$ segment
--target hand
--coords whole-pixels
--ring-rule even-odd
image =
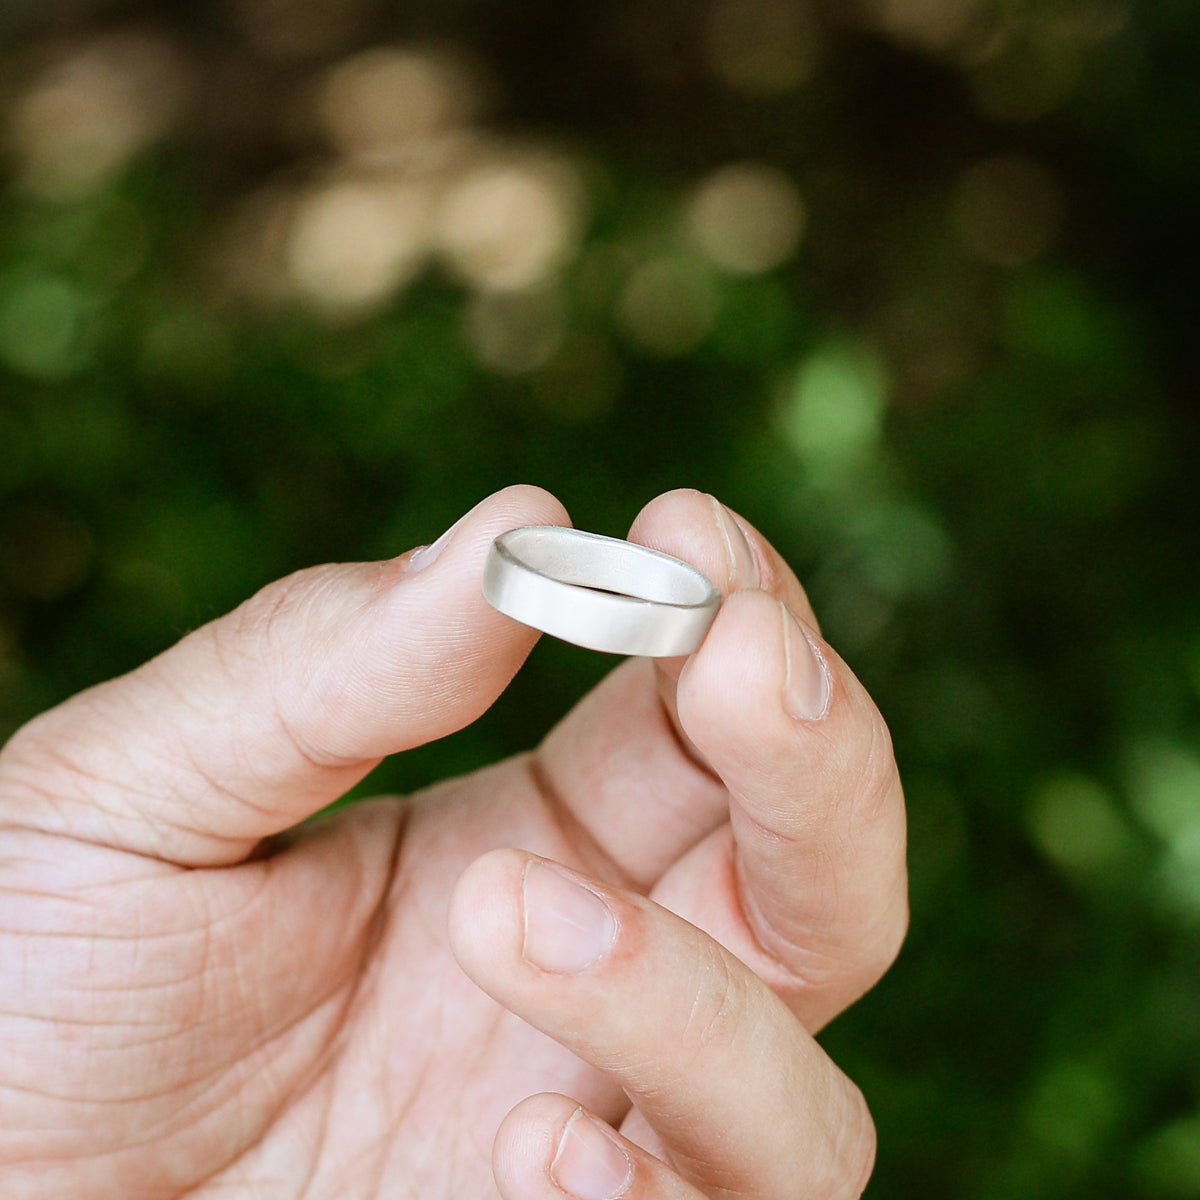
[[[631,537],[697,564],[728,596],[702,648],[686,661],[622,663],[534,751],[406,799],[370,801],[300,825],[389,755],[469,724],[499,696],[537,636],[489,608],[478,586],[489,541],[510,526],[567,521],[546,492],[518,486],[480,504],[435,548],[381,564],[314,568],[279,582],[130,675],[86,692],[24,727],[0,754],[0,1194],[7,1200],[154,1200],[180,1197],[564,1200],[621,1194],[636,1200],[857,1197],[872,1166],[873,1130],[861,1097],[810,1035],[872,984],[896,954],[906,923],[902,802],[885,726],[861,687],[820,638],[800,585],[765,540],[706,495],[681,491],[658,498],[637,519]]]

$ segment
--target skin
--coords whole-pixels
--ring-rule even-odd
[[[707,573],[728,597],[701,649],[687,660],[622,662],[534,751],[405,799],[383,798],[307,822],[386,756],[462,728],[495,702],[537,637],[485,604],[478,584],[490,539],[514,525],[569,523],[556,499],[533,487],[512,487],[483,501],[435,548],[379,564],[318,567],[280,581],[131,674],[81,694],[22,728],[0,754],[0,1193],[6,1200],[212,1198],[587,1200],[617,1194],[637,1200],[839,1200],[860,1195],[873,1164],[873,1127],[861,1096],[811,1036],[876,981],[896,954],[906,926],[903,805],[886,727],[859,683],[820,637],[800,583],[763,538],[707,495],[684,491],[658,497],[637,518],[630,538],[685,558]]]

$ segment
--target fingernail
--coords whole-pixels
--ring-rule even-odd
[[[820,650],[788,608],[781,603],[784,629],[785,662],[786,666],[783,699],[784,708],[793,718],[811,721],[823,718],[828,711],[832,695],[832,680],[828,664]]]
[[[553,1180],[561,1189],[581,1200],[615,1200],[627,1190],[633,1173],[632,1162],[610,1133],[600,1127],[599,1123],[580,1107],[568,1122],[550,1169]]]
[[[761,582],[758,561],[752,550],[746,537],[732,513],[714,497],[710,497],[726,547],[733,585],[737,588],[757,588]]]
[[[474,507],[455,522],[440,536],[432,544],[415,549],[410,555],[408,565],[408,573],[413,574],[431,565],[438,557],[459,528],[475,510]]]
[[[527,961],[545,971],[564,973],[581,970],[599,959],[611,945],[616,932],[616,924],[608,908],[596,894],[577,883],[553,865],[534,860],[527,868],[524,880],[524,910],[525,920],[523,954]]]

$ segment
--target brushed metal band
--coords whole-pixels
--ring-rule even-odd
[[[525,526],[505,532],[494,540],[484,569],[483,594],[501,612],[529,626],[586,648],[620,654],[659,657],[691,654],[699,647],[720,606],[721,594],[704,573],[676,558],[631,542],[557,526]]]

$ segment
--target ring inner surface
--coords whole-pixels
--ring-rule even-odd
[[[510,549],[526,565],[537,572],[568,584],[669,605],[694,606],[703,604],[710,598],[711,586],[699,572],[684,563],[635,544],[564,529],[563,534],[528,531],[510,540]]]

